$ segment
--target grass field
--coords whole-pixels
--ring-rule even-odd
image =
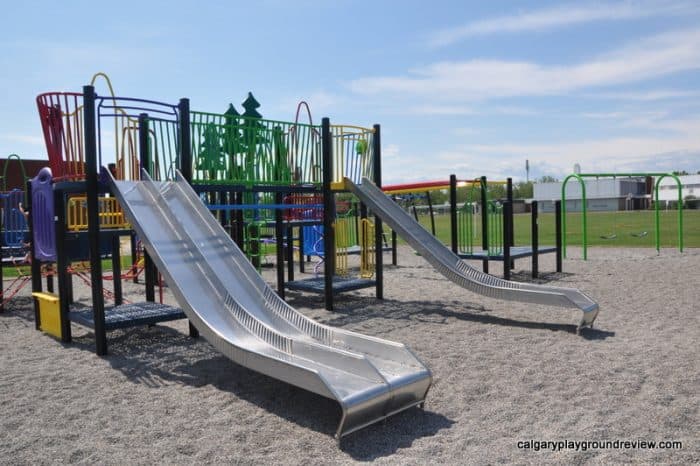
[[[29,265],[13,266],[5,265],[3,269],[3,278],[15,278],[20,275],[27,276],[31,274],[31,270]],[[123,275],[126,271],[127,273],[131,266],[131,256],[122,256],[120,260]],[[112,270],[112,263],[111,259],[102,259],[102,266],[103,272],[110,271]],[[88,262],[77,262],[72,265],[77,268],[83,270],[90,266]]]
[[[619,212],[589,212],[587,216],[588,246],[641,247],[655,247],[655,220],[653,211],[624,211]],[[678,247],[678,224],[676,211],[661,211],[660,216],[660,234],[662,247]],[[700,210],[684,210],[683,216],[684,247],[700,247]],[[515,238],[515,245],[531,245],[531,214],[516,214],[514,218]],[[582,215],[578,213],[567,213],[567,246],[582,246]],[[553,213],[544,213],[539,215],[539,241],[541,245],[555,245],[555,226]],[[450,241],[450,232],[449,215],[435,215],[436,236],[447,245]],[[423,215],[419,217],[420,223],[430,230],[430,215]],[[477,235],[477,243],[481,242],[480,215],[475,216]],[[616,239],[605,239],[601,237],[616,235]],[[644,232],[648,233],[640,238],[635,236]]]
[[[588,246],[629,247],[655,247],[655,223],[653,211],[628,211],[624,212],[589,212],[587,220],[588,226]],[[660,216],[661,247],[678,248],[678,224],[676,211],[662,211]],[[684,248],[700,248],[700,210],[684,210]],[[516,245],[531,245],[531,214],[515,214],[514,219]],[[582,246],[582,217],[580,213],[567,213],[567,246]],[[544,213],[539,215],[539,245],[555,245],[555,235],[554,214]],[[436,235],[444,244],[450,244],[450,234],[449,215],[435,215]],[[5,267],[3,274],[6,278],[16,277],[18,272],[24,275],[30,274],[28,265],[17,268]],[[430,230],[430,215],[419,215],[420,223]],[[481,239],[480,224],[480,216],[475,216],[477,236],[476,244],[480,244]],[[274,256],[275,250],[274,245],[267,245],[263,253]],[[126,270],[130,265],[130,257],[122,257],[122,269]],[[111,260],[104,260],[103,270],[111,270]],[[601,237],[615,235],[615,239],[605,239]],[[647,232],[643,237],[636,237],[643,232]]]

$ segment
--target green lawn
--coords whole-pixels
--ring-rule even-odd
[[[628,211],[626,212],[596,212],[588,213],[588,246],[637,247],[655,247],[655,223],[653,211]],[[661,211],[660,218],[661,247],[678,248],[677,211]],[[700,210],[684,210],[684,247],[689,248],[700,248]],[[515,214],[515,245],[531,245],[531,214]],[[567,213],[567,246],[582,246],[582,217],[580,213]],[[539,214],[539,235],[540,245],[555,245],[555,237],[554,214]],[[450,244],[450,234],[449,215],[435,215],[436,236],[446,244]],[[17,268],[6,266],[3,271],[4,278],[17,277]],[[430,231],[430,217],[426,215],[419,215],[419,222]],[[275,255],[275,245],[265,245],[262,251],[263,255]],[[480,216],[475,216],[477,236],[477,244],[480,244]],[[130,257],[121,257],[122,269],[127,270],[130,265]],[[103,270],[111,270],[111,260],[103,260]],[[29,275],[30,271],[27,265],[20,268],[22,274]],[[616,239],[603,239],[602,236],[609,236],[616,235]],[[643,232],[647,232],[646,236],[634,237]]]
[[[24,265],[16,267],[12,267],[7,265],[3,269],[3,278],[16,278],[19,274],[27,276],[31,275],[31,270],[29,265]],[[122,256],[120,259],[122,271],[123,274],[128,271],[131,266],[131,256]],[[103,259],[102,264],[103,272],[111,271],[112,267],[112,259]],[[73,263],[77,266],[81,266],[81,264],[87,264],[89,267],[89,263],[76,262],[78,263]]]
[[[640,247],[655,247],[655,220],[653,211],[628,211],[624,212],[589,212],[587,216],[589,246]],[[660,216],[661,247],[678,247],[678,224],[676,211],[661,211]],[[684,226],[684,247],[700,247],[700,210],[685,210],[683,214]],[[514,217],[516,245],[531,245],[531,214],[516,214]],[[567,213],[567,246],[582,246],[582,215],[578,213]],[[539,214],[539,245],[555,245],[555,235],[554,214]],[[449,215],[435,215],[436,236],[446,244],[450,244],[450,232]],[[430,230],[430,217],[422,214],[419,218],[420,223]],[[478,243],[481,237],[480,216],[475,216]],[[616,235],[616,239],[603,239],[602,236],[609,236]],[[643,232],[647,232],[647,236],[635,237]]]

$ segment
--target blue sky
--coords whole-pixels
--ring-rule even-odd
[[[315,120],[328,115],[332,122],[368,126],[382,124],[384,183],[445,179],[452,172],[460,177],[525,178],[525,159],[530,159],[530,178],[548,175],[562,178],[579,162],[584,172],[617,171],[700,170],[700,3],[696,1],[558,2],[536,1],[358,1],[284,0],[183,2],[174,1],[106,2],[14,2],[4,5],[0,46],[0,157],[14,152],[28,158],[46,158],[33,98],[45,91],[79,91],[98,70],[108,73],[118,95],[174,102],[189,96],[193,110],[224,112],[231,101],[237,108],[251,90],[262,105],[259,111],[268,118],[292,121],[298,100],[308,100]]]

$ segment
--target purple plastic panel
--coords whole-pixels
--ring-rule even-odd
[[[33,224],[33,242],[35,253],[37,260],[51,262],[56,260],[56,251],[54,217],[54,207],[52,177],[51,170],[47,167],[40,170],[36,177],[31,180],[32,194],[32,208],[31,212]]]

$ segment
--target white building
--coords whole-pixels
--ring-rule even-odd
[[[584,178],[588,211],[602,211],[631,210],[647,208],[649,204],[650,185],[644,177],[626,178]],[[538,201],[540,212],[554,212],[554,201],[562,199],[562,181],[553,183],[534,183],[533,199]],[[577,179],[571,177],[566,186],[566,208],[568,212],[582,211],[582,192],[581,185]]]
[[[654,189],[656,178],[647,180],[643,177],[625,178],[584,178],[588,211],[604,211],[645,209],[651,207],[655,196]],[[554,183],[534,183],[533,199],[538,201],[540,212],[554,212],[554,200],[561,200],[562,194],[562,182]],[[582,203],[582,196],[580,182],[572,177],[567,183],[566,189],[567,211],[581,211]],[[664,208],[667,204],[678,199],[678,189],[676,181],[673,177],[664,177],[659,184],[659,200]],[[687,200],[689,196],[700,199],[700,175],[686,175],[678,177],[681,182],[681,199]],[[692,205],[685,205],[691,208],[700,207],[700,201],[691,201]]]
[[[679,176],[682,186],[681,195],[681,199],[685,199],[692,195],[695,198],[700,198],[700,174],[696,175],[691,175]],[[659,201],[673,201],[678,199],[678,189],[676,181],[671,177],[667,177],[662,179],[659,185]]]

